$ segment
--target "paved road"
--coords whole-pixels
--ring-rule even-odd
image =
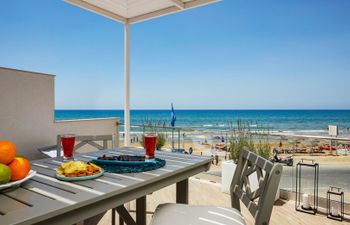
[[[346,202],[350,202],[350,165],[343,166],[331,165],[320,165],[319,184],[319,196],[325,197],[329,186],[334,186],[342,188],[345,194],[345,198]],[[295,167],[284,167],[281,182],[281,188],[288,190],[295,190],[295,184],[296,180],[295,173]],[[302,191],[309,194],[313,193],[313,188],[314,170],[310,169],[305,169],[303,166],[302,173]]]
[[[320,165],[319,184],[319,197],[326,197],[326,193],[330,185],[331,186],[341,187],[345,194],[345,201],[350,203],[350,165],[343,166],[331,165]],[[295,183],[296,179],[295,174],[296,166],[292,167],[284,166],[283,171],[281,182],[281,188],[287,190],[295,190]],[[313,182],[314,170],[308,169],[303,167],[302,174],[302,192],[310,194],[314,193],[313,192]],[[221,170],[217,170],[205,172],[210,175],[221,177]]]

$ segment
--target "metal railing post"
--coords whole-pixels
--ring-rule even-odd
[[[178,129],[178,149],[180,149],[180,129]]]

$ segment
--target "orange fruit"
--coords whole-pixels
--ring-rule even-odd
[[[22,179],[25,177],[26,177],[30,170],[30,164],[28,160],[24,158],[18,157],[17,157],[8,165],[11,171],[11,180],[14,181]]]
[[[8,164],[16,157],[16,147],[12,142],[4,140],[0,140],[0,163],[7,165]]]

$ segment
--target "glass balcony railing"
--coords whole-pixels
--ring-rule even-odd
[[[345,194],[345,203],[350,203],[350,166],[350,153],[347,157],[347,150],[342,149],[334,150],[331,156],[330,152],[321,148],[329,144],[329,140],[320,140],[309,138],[284,137],[270,134],[261,130],[250,130],[253,136],[252,140],[256,146],[260,143],[268,143],[270,147],[270,158],[273,158],[272,151],[275,147],[279,152],[279,157],[283,158],[289,156],[293,158],[293,166],[285,166],[280,183],[280,189],[291,193],[291,195],[295,195],[296,179],[296,165],[302,158],[311,159],[319,164],[319,173],[318,194],[320,198],[326,198],[327,192],[330,186],[335,186],[340,188]],[[229,128],[220,130],[213,129],[183,128],[178,127],[174,128],[157,124],[157,126],[139,125],[131,125],[131,146],[142,147],[142,137],[145,132],[155,131],[157,133],[163,135],[164,141],[161,147],[162,150],[175,151],[185,153],[191,153],[196,155],[217,156],[217,163],[219,167],[214,167],[217,171],[211,174],[221,177],[220,166],[223,161],[230,159],[231,154],[228,150],[230,143],[230,137],[237,134],[237,130],[233,128]],[[313,196],[314,171],[310,168],[303,168],[301,175],[301,192]],[[120,143],[123,145],[124,136],[123,135],[123,125],[121,125]],[[350,142],[337,142],[338,146],[347,146]]]

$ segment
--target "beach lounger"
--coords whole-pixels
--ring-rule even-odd
[[[247,150],[243,150],[240,155],[237,167],[230,187],[231,201],[232,208],[228,208],[211,206],[200,206],[168,203],[159,205],[154,214],[152,220],[151,225],[179,225],[199,225],[214,224],[237,225],[244,225],[246,224],[240,210],[240,199],[255,219],[255,225],[268,225],[272,210],[282,171],[282,165],[273,163]],[[260,182],[258,190],[251,190],[248,176],[254,174],[255,171]]]
[[[293,158],[291,156],[288,156],[284,157],[278,157],[278,159],[275,158],[275,157],[271,159],[272,164],[273,163],[277,163],[284,164],[288,166],[293,166]]]

